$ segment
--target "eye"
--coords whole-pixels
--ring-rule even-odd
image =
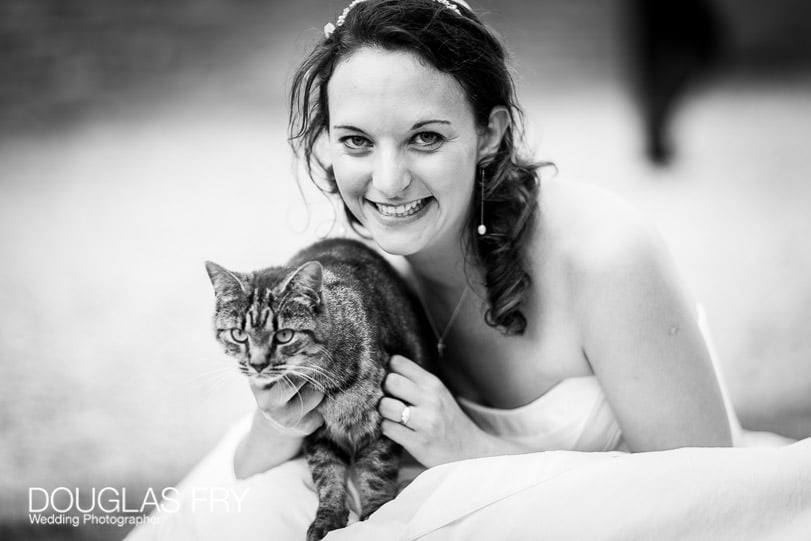
[[[445,140],[445,139],[442,135],[435,132],[421,132],[414,135],[412,142],[422,150],[433,150],[439,147]]]
[[[340,141],[347,149],[356,151],[361,150],[365,150],[371,146],[371,142],[365,137],[358,135],[349,135],[340,139]]]
[[[248,338],[246,333],[241,329],[235,328],[230,330],[230,335],[233,341],[240,343],[246,343]]]
[[[292,329],[280,329],[275,334],[275,340],[280,344],[285,344],[291,341],[295,333]]]

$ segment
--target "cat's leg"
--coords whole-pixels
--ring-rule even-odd
[[[395,497],[397,493],[397,482],[401,451],[401,447],[388,438],[381,436],[357,453],[354,467],[355,479],[362,501],[362,511],[359,516],[360,520],[364,520],[380,507]]]
[[[318,497],[319,502],[315,518],[307,531],[307,541],[319,541],[330,531],[347,526],[348,517],[346,479],[349,460],[349,456],[333,442],[321,436],[311,436],[305,440],[304,451],[311,473]]]

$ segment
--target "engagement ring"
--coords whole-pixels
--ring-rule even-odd
[[[407,426],[408,420],[409,420],[411,411],[409,406],[405,406],[402,411],[401,413],[400,420],[400,424],[404,426]]]

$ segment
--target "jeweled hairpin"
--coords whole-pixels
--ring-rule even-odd
[[[342,12],[334,24],[329,21],[323,28],[325,38],[329,38],[337,28],[343,25],[348,14],[354,6],[366,0],[353,0]],[[432,0],[438,3],[449,9],[458,15],[461,15],[458,7],[448,0]],[[458,2],[466,6],[468,5],[464,2]]]

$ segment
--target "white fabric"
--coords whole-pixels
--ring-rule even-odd
[[[641,454],[553,452],[465,461],[434,468],[421,475],[399,496],[368,519],[327,535],[326,541],[407,541],[544,540],[674,540],[750,541],[811,539],[811,438],[783,448],[711,449],[687,449]]]
[[[467,460],[430,469],[418,477],[397,497],[364,522],[356,522],[327,536],[327,541],[419,541],[534,540],[700,540],[807,540],[811,531],[811,438],[781,448],[691,449],[635,454],[616,452],[588,453],[560,451]],[[240,509],[191,509],[188,498],[180,512],[165,513],[157,523],[131,533],[128,541],[200,541],[229,539],[275,541],[301,541],[318,505],[304,459],[297,459],[243,481],[232,480],[223,486],[243,496]],[[216,478],[229,469],[233,455],[232,442],[224,442],[195,473],[216,472]],[[187,490],[211,479],[195,479],[193,475],[184,486]]]
[[[487,432],[522,445],[528,449],[537,450],[608,451],[624,449],[620,428],[596,377],[589,376],[566,379],[560,382],[536,400],[521,407],[507,410],[485,407],[460,397],[458,402],[467,415],[480,427]]]
[[[461,398],[460,406],[483,430],[545,453],[468,460],[424,471],[398,496],[367,520],[330,534],[326,540],[494,540],[585,539],[594,540],[675,539],[750,540],[811,539],[811,438],[787,447],[751,449],[686,449],[656,453],[603,452],[623,449],[621,431],[595,376],[565,379],[531,404],[511,410],[487,408]],[[161,514],[155,524],[133,531],[128,541],[183,541],[224,539],[290,541],[302,541],[318,503],[305,461],[299,458],[245,480],[235,480],[232,462],[237,443],[249,428],[250,418],[237,425],[182,483],[183,501],[180,511]],[[194,490],[207,487],[226,489],[240,499],[238,507],[234,498],[229,508],[194,506]],[[722,382],[735,442],[776,445],[788,442],[779,436],[741,432]],[[699,309],[699,323],[719,375],[703,312]],[[408,482],[424,469],[414,464],[401,470],[401,480]]]
[[[467,415],[480,427],[487,432],[522,445],[526,448],[537,451],[553,450],[600,451],[627,450],[618,423],[596,376],[566,378],[534,401],[518,408],[506,410],[486,407],[461,397],[457,400]],[[719,380],[735,445],[741,445],[746,442],[727,391],[711,338],[703,308],[699,305],[696,312],[697,321]]]

